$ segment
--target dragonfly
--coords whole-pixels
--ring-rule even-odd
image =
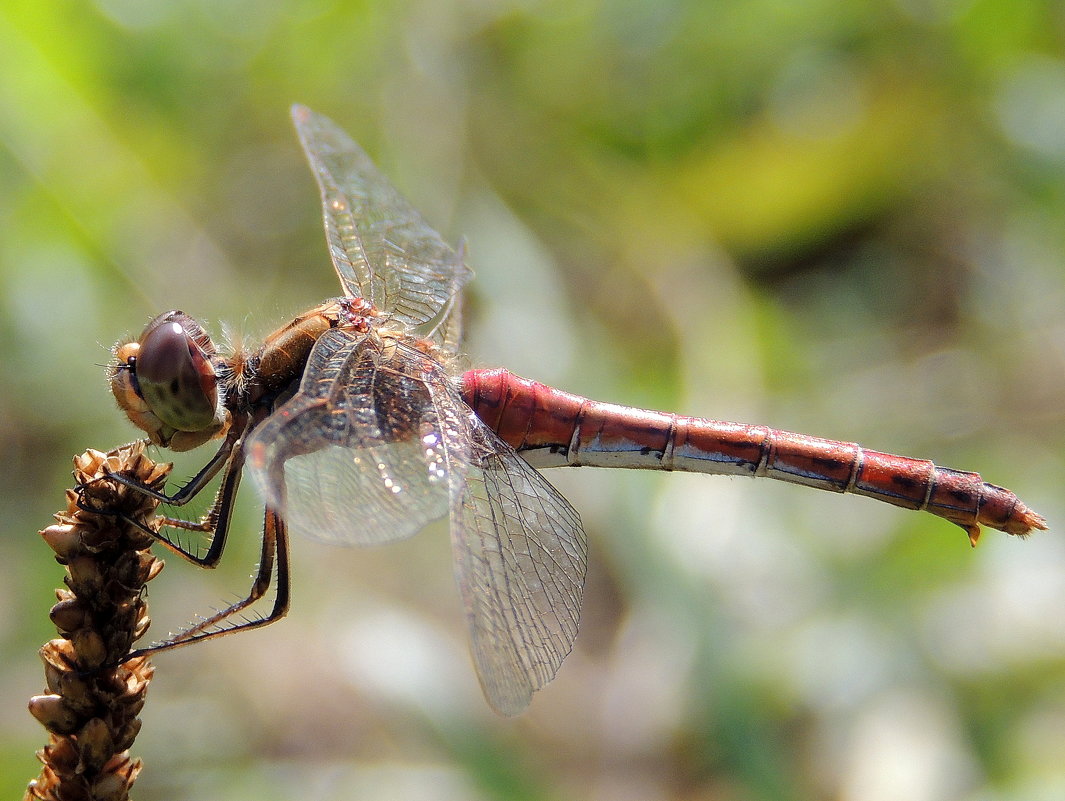
[[[1009,490],[984,482],[979,475],[841,442],[752,425],[656,412],[589,400],[498,369],[458,370],[462,289],[472,276],[461,245],[453,249],[391,185],[361,148],[327,117],[299,105],[292,107],[292,120],[320,191],[329,254],[343,293],[292,319],[254,348],[220,352],[202,325],[181,311],[168,311],[150,322],[138,338],[116,343],[109,381],[118,405],[153,444],[184,452],[216,439],[220,446],[199,472],[172,494],[160,493],[121,473],[110,477],[173,506],[183,506],[218,479],[214,502],[198,522],[164,517],[157,538],[196,565],[213,566],[221,559],[239,486],[246,474],[265,503],[259,569],[247,596],[140,652],[159,651],[267,624],[285,615],[289,604],[288,530],[328,543],[368,545],[402,540],[438,518],[449,517],[455,578],[463,604],[473,660],[487,703],[501,715],[518,715],[556,674],[577,634],[587,562],[587,541],[578,513],[539,471],[560,466],[620,467],[767,477],[930,512],[962,527],[974,545],[983,525],[1021,536],[1047,525]],[[202,530],[209,537],[204,552],[182,545],[174,529]],[[246,612],[273,587],[273,607],[256,615]]]

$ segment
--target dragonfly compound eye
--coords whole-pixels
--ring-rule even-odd
[[[151,412],[165,425],[177,431],[196,432],[209,428],[215,422],[218,402],[217,379],[208,354],[198,340],[203,330],[183,314],[171,312],[153,321],[142,335],[136,357],[128,369],[134,372],[132,384]],[[192,324],[192,331],[185,324],[185,320]]]

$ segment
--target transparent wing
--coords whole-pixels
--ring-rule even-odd
[[[460,293],[453,298],[449,308],[440,316],[438,325],[431,331],[425,334],[434,340],[442,350],[453,356],[459,353],[462,335],[462,294]]]
[[[453,495],[451,523],[456,576],[467,614],[472,652],[484,694],[493,708],[504,715],[517,715],[529,704],[532,693],[550,681],[571,649],[577,632],[587,563],[586,540],[578,515],[571,505],[538,473],[472,414],[469,430],[476,452],[460,490]]]
[[[449,513],[450,473],[462,474],[468,458],[468,444],[451,420],[455,411],[440,408],[428,387],[447,380],[444,369],[435,361],[414,349],[392,344],[383,351],[379,341],[341,328],[325,333],[313,347],[298,393],[255,429],[246,446],[248,472],[267,503],[281,512],[294,531],[314,539],[335,543],[366,544],[398,540],[416,533],[426,524]]]
[[[323,335],[313,348],[298,392],[255,429],[246,446],[247,470],[268,504],[282,513],[293,530],[316,539],[336,543],[382,543],[406,537],[450,511],[455,573],[466,612],[474,661],[487,700],[500,714],[515,715],[528,705],[532,693],[552,679],[576,637],[586,566],[586,543],[577,513],[551,485],[502,441],[463,402],[440,364],[414,347],[334,328]]]
[[[366,298],[382,311],[413,327],[428,323],[439,329],[439,318],[472,274],[463,262],[463,254],[452,249],[381,174],[364,151],[330,120],[301,105],[292,106],[292,117],[304,151],[317,180],[321,194],[326,235],[332,261],[347,295]]]

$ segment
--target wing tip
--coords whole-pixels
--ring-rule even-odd
[[[482,691],[490,707],[501,717],[511,718],[521,715],[530,705],[532,698],[533,688],[528,686],[510,687],[490,686],[485,682],[483,677],[479,675],[481,682]]]
[[[290,115],[293,121],[298,124],[306,123],[314,113],[309,107],[299,103],[293,103],[290,107]]]

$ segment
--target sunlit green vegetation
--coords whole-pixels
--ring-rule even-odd
[[[312,0],[9,2],[0,7],[0,441],[4,535],[0,543],[0,681],[3,687],[0,794],[15,798],[37,769],[33,754],[45,737],[23,705],[43,684],[36,648],[53,634],[46,613],[62,573],[35,533],[62,504],[72,454],[133,439],[102,380],[110,343],[169,307],[255,338],[337,290],[321,234],[316,193],[287,118],[297,100],[338,120],[448,238],[467,237],[476,278],[468,299],[468,349],[473,365],[496,365],[605,400],[775,425],[936,460],[1011,487],[1049,519],[1052,531],[1022,543],[990,531],[976,551],[950,523],[866,501],[736,479],[581,471],[549,475],[581,511],[593,545],[584,624],[574,655],[521,719],[500,721],[485,707],[468,661],[442,526],[387,550],[349,551],[296,541],[293,616],[264,631],[160,657],[136,752],[147,761],[136,798],[286,799],[291,798],[855,800],[1053,799],[1065,797],[1065,505],[1065,14],[1060,3],[998,0],[675,0],[353,3]],[[255,561],[256,510],[249,496],[227,564],[208,576],[171,558],[150,599],[159,634],[242,590]],[[183,459],[178,474],[191,474],[207,452]]]

